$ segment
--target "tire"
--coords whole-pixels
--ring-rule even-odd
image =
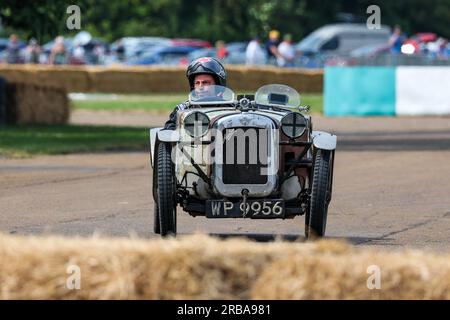
[[[309,204],[306,212],[305,215],[305,228],[304,230],[305,234],[305,238],[308,239],[309,237],[309,228],[310,212],[310,207]]]
[[[153,180],[152,191],[154,203],[154,207],[153,216],[154,216],[153,223],[153,230],[155,234],[160,234],[160,224],[159,213],[158,202],[157,187],[158,183],[157,178],[157,166],[158,165],[154,164],[153,171]]]
[[[311,196],[310,198],[309,213],[305,215],[305,235],[306,239],[317,238],[323,237],[325,234],[327,218],[328,207],[331,197],[331,151],[319,149],[316,154],[314,162]]]
[[[155,201],[154,206],[154,224],[153,229],[155,234],[160,234],[160,222],[158,209],[158,205]]]
[[[176,212],[175,189],[175,183],[174,166],[171,160],[171,145],[166,143],[160,143],[158,147],[157,160],[157,202],[160,230],[159,229],[161,236],[176,235]]]

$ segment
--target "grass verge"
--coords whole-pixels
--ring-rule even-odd
[[[144,150],[148,145],[148,132],[146,128],[106,126],[59,125],[34,125],[32,126],[8,126],[0,127],[0,155],[13,156],[27,156],[35,154],[61,154],[81,152],[93,152],[113,150]]]
[[[186,100],[188,95],[179,93],[177,94],[163,94],[141,95],[116,95],[114,100],[106,96],[93,99],[79,100],[72,100],[72,104],[75,109],[106,110],[126,111],[131,110],[158,111],[171,111],[178,104]],[[310,105],[312,113],[323,113],[323,94],[305,94],[301,96],[301,101],[302,105]]]

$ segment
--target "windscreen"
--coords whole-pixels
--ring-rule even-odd
[[[191,91],[189,95],[189,100],[190,104],[195,105],[206,105],[229,104],[235,102],[235,95],[233,91],[227,87],[214,85],[207,86],[202,86]]]
[[[258,89],[255,95],[255,100],[256,104],[261,105],[280,107],[297,108],[300,104],[300,96],[298,92],[294,89],[290,87],[285,85],[275,84],[266,85]]]

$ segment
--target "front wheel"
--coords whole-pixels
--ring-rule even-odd
[[[175,189],[175,181],[174,166],[171,160],[171,144],[161,142],[158,147],[157,160],[157,203],[156,207],[159,219],[159,229],[161,236],[176,235],[176,212]],[[155,218],[155,224],[157,221]]]
[[[325,235],[328,207],[331,197],[331,185],[332,181],[331,177],[332,173],[331,151],[319,149],[317,151],[314,163],[311,194],[310,199],[309,214],[305,214],[305,236],[307,239],[321,237]]]
[[[155,234],[160,234],[160,226],[159,211],[157,203],[155,201],[154,206],[154,225],[153,229]]]

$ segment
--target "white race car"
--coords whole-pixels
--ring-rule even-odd
[[[202,91],[195,90],[190,93],[186,109],[178,112],[176,130],[150,129],[151,163],[153,170],[153,192],[155,207],[154,232],[164,236],[177,233],[177,204],[192,216],[204,216],[208,218],[288,219],[300,215],[305,215],[305,238],[325,236],[328,206],[331,199],[335,148],[337,141],[336,136],[325,132],[313,131],[311,117],[304,114],[310,107],[300,106],[300,94],[286,85],[272,84],[261,87],[254,95],[236,96],[229,88],[213,85]]]

